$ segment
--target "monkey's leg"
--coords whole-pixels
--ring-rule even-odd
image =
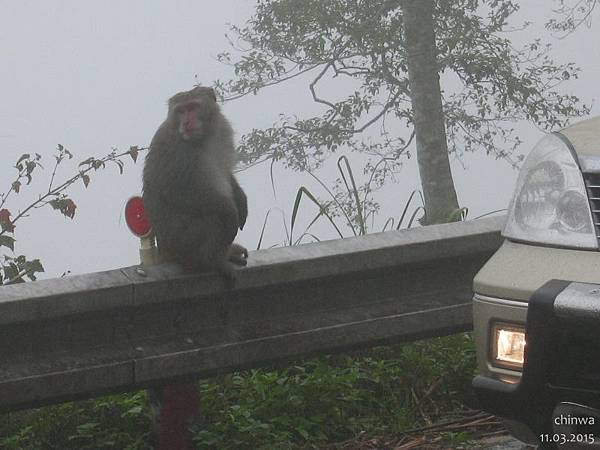
[[[159,240],[159,250],[163,249],[169,254],[173,256],[173,260],[180,263],[187,272],[217,271],[224,275],[229,285],[234,278],[234,265],[229,260],[229,253],[231,245],[237,231],[237,213],[233,207],[224,210],[220,213],[200,215],[182,213],[176,210],[170,211],[170,220],[165,222],[162,230],[157,230],[157,234],[162,237]],[[237,251],[238,259],[244,254],[242,250]]]
[[[187,257],[178,259],[186,272],[194,273],[198,273],[210,271],[215,271],[223,276],[227,287],[232,287],[235,283],[235,266],[228,258],[228,251],[229,247],[226,245],[220,245],[209,239],[200,243],[196,242],[194,246],[187,249]]]
[[[223,276],[227,287],[232,287],[235,283],[235,266],[229,259],[231,245],[227,243],[223,236],[219,233],[219,229],[212,226],[206,226],[206,222],[196,221],[197,226],[193,232],[189,230],[189,236],[194,238],[187,241],[187,248],[181,252],[185,257],[181,259],[185,270],[189,272],[216,271]],[[238,259],[242,259],[243,253],[240,246]],[[198,231],[208,231],[206,234]]]
[[[248,213],[247,197],[239,184],[236,179],[234,175],[231,175],[231,183],[233,194],[233,198],[238,212],[239,222],[239,228],[243,230],[244,224],[245,225]]]
[[[241,245],[234,242],[230,246],[228,254],[228,260],[233,263],[242,266],[247,266],[248,250]]]

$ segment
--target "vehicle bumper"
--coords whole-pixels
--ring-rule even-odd
[[[582,440],[600,445],[600,285],[558,280],[551,280],[533,293],[527,309],[525,359],[521,378],[514,383],[507,383],[488,373],[476,377],[472,384],[483,408],[499,416],[525,424],[537,436],[547,436],[552,441],[562,444],[560,448],[579,448]],[[571,443],[571,439],[580,441]],[[549,448],[553,442],[547,442]]]

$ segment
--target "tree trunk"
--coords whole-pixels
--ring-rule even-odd
[[[404,34],[409,80],[409,85],[413,112],[418,164],[425,204],[426,213],[425,224],[448,222],[452,213],[458,209],[458,203],[450,167],[442,106],[433,23],[433,0],[402,0]]]

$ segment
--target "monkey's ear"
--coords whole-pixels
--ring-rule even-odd
[[[213,88],[209,88],[209,94],[212,99],[216,102],[217,100],[215,92]]]

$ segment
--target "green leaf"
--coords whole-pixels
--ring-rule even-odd
[[[448,217],[447,222],[456,222],[466,220],[466,218],[468,213],[468,209],[467,207],[463,207],[452,211],[452,212]]]
[[[125,417],[128,415],[137,415],[141,414],[143,410],[142,406],[138,405],[131,408],[122,414],[121,417]]]
[[[2,246],[7,247],[13,251],[14,251],[14,245],[15,239],[12,237],[4,235],[0,235],[0,247]]]
[[[137,158],[139,153],[139,148],[136,146],[131,146],[129,150],[129,153],[135,164],[137,162]]]
[[[78,426],[77,429],[78,432],[83,434],[88,433],[93,430],[97,428],[99,424],[92,422],[88,422],[90,423],[85,423]]]
[[[73,219],[77,207],[75,203],[71,199],[67,198],[58,198],[52,200],[48,202],[55,210],[59,210],[62,214],[69,218]]]
[[[91,166],[95,169],[93,170],[97,170],[105,167],[105,163],[103,161],[99,160],[94,160],[91,162]]]
[[[25,263],[25,270],[26,270],[31,273],[41,272],[45,271],[39,259],[35,259]]]
[[[5,266],[4,267],[4,271],[6,279],[11,280],[17,277],[19,273],[18,267],[15,264],[11,263],[9,265]]]
[[[17,159],[16,166],[18,166],[23,161],[30,158],[30,154],[22,154],[18,160]]]
[[[85,165],[89,165],[96,160],[95,159],[94,157],[90,157],[85,160],[79,163],[79,166]]]

